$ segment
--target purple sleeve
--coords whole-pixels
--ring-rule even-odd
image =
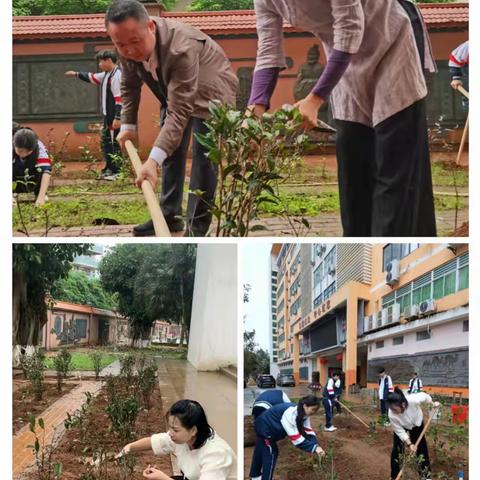
[[[325,69],[312,90],[312,92],[326,101],[327,101],[332,91],[343,75],[351,60],[352,54],[334,49],[327,62]]]
[[[258,70],[254,72],[252,83],[250,98],[247,105],[263,105],[269,108],[271,96],[272,96],[278,79],[280,68],[275,67]]]

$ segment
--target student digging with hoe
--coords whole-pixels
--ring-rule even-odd
[[[323,73],[308,96],[296,104],[304,118],[305,127],[309,129],[316,125],[319,110],[326,101],[331,103],[337,131],[336,147],[338,166],[338,177],[342,223],[345,236],[434,236],[436,232],[426,119],[425,98],[428,92],[423,70],[436,71],[426,29],[418,8],[409,0],[254,0],[257,19],[258,45],[257,58],[248,111],[257,115],[263,114],[268,108],[280,71],[286,67],[283,46],[283,22],[287,21],[294,27],[314,34],[323,44],[328,61]]]
[[[234,104],[237,85],[237,79],[223,50],[210,38],[194,27],[165,18],[150,17],[144,6],[135,0],[116,0],[107,10],[105,21],[107,30],[119,54],[122,71],[121,95],[123,103],[120,132],[116,139],[122,147],[128,139],[138,144],[137,119],[143,83],[147,85],[157,98],[166,114],[159,134],[149,155],[136,180],[137,187],[146,179],[155,187],[158,181],[157,168],[162,167],[162,187],[160,204],[170,231],[183,231],[184,223],[181,217],[186,163],[186,159],[191,133],[206,133],[205,119],[209,117],[208,104],[214,100]],[[191,174],[189,187],[191,191],[200,190],[203,194],[201,198],[193,194],[188,195],[186,236],[206,236],[212,216],[208,208],[214,197],[217,181],[217,170],[206,156],[206,151],[194,137]],[[150,221],[134,228],[134,236],[154,235],[153,223]]]

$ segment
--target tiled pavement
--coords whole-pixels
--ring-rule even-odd
[[[68,237],[131,237],[133,225],[122,225],[120,226],[99,226],[95,227],[89,226],[81,227],[55,228],[50,231],[48,237],[55,237],[61,236]],[[308,234],[302,231],[302,236],[337,237],[342,235],[342,231],[339,213],[329,213],[314,217],[308,217],[311,228]],[[253,225],[261,224],[265,226],[266,230],[251,232],[252,237],[272,236],[279,237],[291,237],[296,235],[286,221],[280,218],[267,218],[260,221],[253,222]],[[439,235],[453,234],[455,219],[455,212],[451,210],[437,213],[437,229]],[[463,209],[458,212],[457,226],[459,226],[468,221],[468,209]],[[31,236],[44,236],[44,231],[39,230],[29,232]],[[24,235],[15,231],[14,236],[22,236]],[[175,236],[181,236],[181,234],[175,234]]]
[[[55,435],[61,435],[64,431],[63,422],[66,417],[66,412],[71,413],[82,406],[85,400],[85,393],[89,392],[95,395],[100,390],[101,382],[84,381],[70,392],[55,402],[43,412],[39,418],[43,418],[45,425],[45,436],[46,444],[50,443]],[[27,446],[33,444],[34,435],[29,431],[29,425],[25,425],[13,438],[13,451],[12,456],[14,477],[32,465],[33,461],[32,450]],[[37,434],[41,436],[41,429],[37,426]]]

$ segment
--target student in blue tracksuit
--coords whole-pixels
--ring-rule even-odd
[[[322,400],[325,411],[325,415],[326,419],[324,430],[328,432],[333,432],[337,428],[332,425],[333,413],[334,406],[337,402],[337,396],[339,389],[338,382],[340,381],[340,377],[339,373],[334,373],[331,378],[330,377],[323,390],[323,400]]]
[[[292,403],[281,403],[273,406],[257,417],[255,421],[255,430],[257,434],[257,439],[250,470],[250,479],[255,480],[272,480],[278,453],[277,442],[288,436],[294,446],[306,452],[324,455],[324,451],[318,444],[315,433],[311,427],[310,417],[318,412],[320,399],[313,395],[301,398],[298,404]]]
[[[282,390],[274,389],[265,391],[256,398],[252,408],[252,415],[256,418],[263,413],[271,408],[272,406],[283,403],[291,403],[289,397]]]

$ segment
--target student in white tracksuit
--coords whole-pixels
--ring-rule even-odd
[[[417,372],[414,372],[413,376],[410,380],[409,382],[408,393],[411,394],[418,393],[422,392],[423,387],[423,383],[422,381],[418,376]]]
[[[459,87],[463,87],[468,90],[469,51],[469,41],[465,41],[453,50],[450,55],[448,64],[451,77],[451,87],[456,90]],[[466,110],[468,107],[468,99],[462,95],[462,104]]]
[[[395,480],[401,468],[401,456],[404,452],[406,447],[414,454],[421,458],[418,469],[419,474],[422,480],[430,480],[431,474],[428,447],[424,436],[419,443],[418,448],[415,448],[415,444],[420,436],[424,426],[423,421],[423,414],[421,406],[424,402],[436,407],[440,406],[438,402],[433,402],[431,396],[425,393],[421,393],[405,395],[400,388],[396,387],[394,392],[388,393],[386,400],[389,411],[388,415],[393,433],[393,444],[391,456],[391,479]]]
[[[393,384],[392,380],[390,376],[386,374],[385,370],[382,366],[379,370],[379,379],[378,383],[379,387],[379,397],[381,409],[381,413],[383,421],[388,424],[387,408],[386,404],[386,400],[388,393],[394,392]]]

